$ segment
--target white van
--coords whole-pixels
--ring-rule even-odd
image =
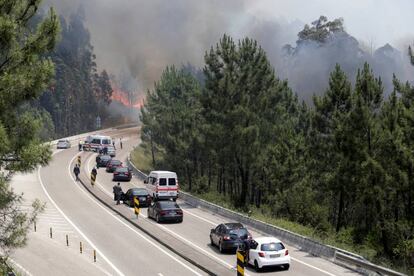
[[[144,182],[148,191],[154,200],[163,199],[171,199],[176,200],[178,196],[178,181],[176,172],[164,171],[151,171],[147,178]]]
[[[108,136],[96,135],[92,135],[87,137],[86,142],[89,146],[90,150],[98,151],[104,147],[112,145],[112,141],[110,137]]]

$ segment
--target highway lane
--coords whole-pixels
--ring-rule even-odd
[[[205,275],[181,258],[159,246],[148,237],[130,226],[100,204],[87,193],[78,183],[74,182],[70,169],[70,164],[77,152],[77,147],[62,151],[55,155],[50,165],[40,170],[40,177],[47,191],[59,207],[80,231],[98,249],[98,258],[104,258],[112,269],[111,274],[116,275],[161,275],[165,276],[172,275]],[[133,137],[133,133],[138,133],[137,128],[113,133],[112,137],[124,137],[128,134]],[[85,156],[90,153],[80,153]]]
[[[210,229],[223,222],[228,222],[227,219],[190,206],[179,200],[178,203],[183,208],[185,213],[183,224],[161,224],[153,223],[177,238],[190,245],[196,250],[203,252],[206,255],[215,260],[220,264],[229,267],[234,267],[236,262],[236,258],[234,254],[222,254],[214,247],[210,246],[209,235]],[[277,271],[265,273],[272,275],[346,275],[355,273],[336,265],[326,260],[308,255],[306,252],[302,252],[287,244],[292,260],[290,271]],[[97,179],[97,187],[105,191],[108,196],[112,198],[112,187],[115,183],[112,180],[112,174],[106,173],[103,167],[99,171]],[[124,149],[117,151],[117,159],[125,162],[129,151],[138,143],[138,139],[130,139],[124,142]],[[145,187],[142,182],[135,178],[130,182],[122,182],[124,192],[129,188],[134,187]],[[87,161],[85,168],[86,172],[90,172],[95,163],[95,154]],[[264,234],[252,229],[249,230],[255,238]],[[254,270],[248,268],[248,275],[259,275]],[[146,208],[142,208],[142,216],[146,218]],[[133,212],[131,207],[131,213]]]

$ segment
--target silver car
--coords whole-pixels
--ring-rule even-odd
[[[116,155],[116,151],[114,147],[112,146],[108,146],[106,147],[107,149],[107,154],[111,156],[111,157],[115,157]]]
[[[71,147],[71,144],[69,140],[63,139],[61,140],[59,140],[57,144],[57,149],[66,149]]]

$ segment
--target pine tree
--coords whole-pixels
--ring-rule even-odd
[[[49,146],[40,144],[39,134],[42,122],[31,110],[27,108],[28,102],[38,98],[53,76],[54,72],[53,62],[44,56],[55,47],[59,30],[59,21],[53,9],[51,9],[46,17],[37,24],[36,28],[32,28],[31,21],[36,14],[41,1],[17,0],[13,1],[5,0],[0,0],[0,151],[0,165],[1,169],[0,184],[0,252],[7,255],[11,249],[24,245],[26,241],[26,235],[29,225],[34,219],[40,208],[39,203],[34,203],[34,211],[31,215],[24,213],[18,208],[22,201],[22,196],[14,193],[10,188],[8,181],[10,176],[17,172],[25,172],[33,170],[39,165],[45,165],[49,161],[51,154]]]

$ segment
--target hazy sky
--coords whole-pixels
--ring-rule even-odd
[[[372,42],[378,47],[390,42],[392,44],[400,44],[402,39],[414,43],[414,0],[312,0],[308,1],[304,0],[290,0],[286,1],[270,0],[256,0],[250,1],[247,6],[249,12],[259,17],[268,18],[283,18],[289,21],[297,19],[304,22],[311,22],[320,15],[325,15],[329,18],[334,18],[343,17],[347,31],[358,39],[368,42]]]
[[[87,26],[90,32],[99,67],[115,74],[127,72],[138,81],[140,92],[150,88],[159,77],[165,66],[173,64],[179,66],[188,62],[196,66],[203,66],[204,53],[222,37],[225,32],[237,40],[246,36],[256,39],[267,52],[269,59],[278,71],[278,55],[282,46],[288,43],[294,45],[299,32],[305,23],[309,23],[324,15],[330,20],[342,17],[348,33],[374,49],[389,43],[403,52],[407,51],[408,44],[414,44],[414,0],[268,0],[45,0],[49,4],[55,6],[60,14],[67,15],[77,11],[80,3],[83,7]]]

